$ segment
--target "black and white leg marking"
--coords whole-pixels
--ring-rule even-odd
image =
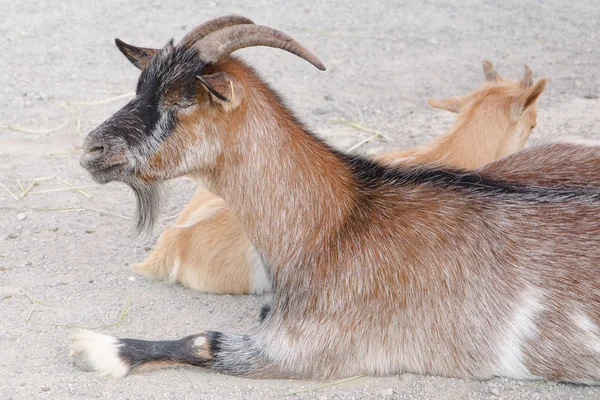
[[[128,374],[132,369],[140,367],[150,368],[157,366],[183,364],[204,367],[210,367],[213,360],[213,353],[218,352],[221,334],[217,332],[203,332],[172,341],[150,341],[134,339],[121,339],[84,330],[72,335],[72,346],[70,354],[77,366],[86,371],[96,371],[103,375],[121,378]]]

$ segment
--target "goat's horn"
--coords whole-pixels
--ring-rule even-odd
[[[525,88],[527,88],[533,86],[533,81],[532,72],[528,65],[525,65],[525,73],[522,81],[521,82],[521,86]]]
[[[491,62],[487,60],[483,62],[483,69],[485,77],[487,81],[496,81],[500,78],[499,77],[498,73],[495,67]]]
[[[203,61],[210,63],[215,63],[224,57],[239,49],[256,46],[266,46],[283,49],[306,60],[322,71],[326,69],[322,62],[309,50],[283,32],[265,26],[251,25],[245,25],[241,26],[233,26],[224,28],[208,35],[195,45],[202,57]]]
[[[234,15],[229,15],[227,16],[219,17],[206,22],[200,25],[185,35],[178,44],[178,46],[183,47],[191,46],[199,40],[211,33],[229,26],[249,24],[254,24],[254,22],[246,17]]]

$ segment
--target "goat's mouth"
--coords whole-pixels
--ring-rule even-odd
[[[81,164],[91,175],[94,180],[98,183],[103,184],[113,181],[119,180],[123,180],[127,166],[128,162],[121,162],[110,164],[101,164],[91,163],[87,164],[82,158]]]

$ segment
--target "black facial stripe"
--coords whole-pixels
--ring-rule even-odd
[[[103,136],[110,137],[118,137],[123,139],[129,148],[134,148],[144,143],[153,132],[158,132],[160,136],[153,138],[163,141],[173,130],[176,123],[176,118],[172,112],[166,110],[161,113],[158,108],[157,102],[151,98],[151,94],[143,94],[130,102],[120,110],[111,118],[97,128],[98,132],[103,132]]]
[[[145,92],[138,96],[136,103],[136,107],[132,110],[135,116],[141,121],[147,132],[148,132],[154,128],[158,122],[160,118],[160,113],[158,107],[158,99],[153,93],[149,92]]]
[[[194,100],[198,86],[195,76],[207,66],[200,59],[196,50],[176,48],[171,42],[153,56],[148,65],[141,73],[137,86],[136,97],[96,129],[92,134],[103,140],[108,145],[119,142],[136,155],[143,159],[155,151],[158,145],[170,135],[176,125],[176,110],[165,109],[164,99],[171,101],[181,99]]]

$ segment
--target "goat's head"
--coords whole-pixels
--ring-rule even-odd
[[[267,27],[254,25],[249,19],[238,16],[227,16],[212,20],[192,30],[175,46],[171,40],[163,49],[135,47],[116,39],[117,48],[141,71],[135,98],[89,134],[84,142],[81,165],[89,171],[97,182],[121,181],[127,183],[136,194],[138,208],[137,229],[141,230],[150,229],[157,213],[160,197],[160,182],[194,172],[217,162],[228,127],[228,121],[239,120],[249,88],[240,73],[239,63],[225,61],[229,54],[239,49],[254,46],[269,46],[283,49],[307,60],[321,70],[326,69],[316,56],[286,34]]]
[[[477,108],[480,112],[487,113],[491,110],[501,110],[509,113],[507,120],[515,124],[508,133],[516,142],[524,144],[537,124],[537,116],[536,101],[546,87],[547,80],[543,77],[534,86],[532,72],[526,64],[524,78],[518,82],[511,81],[500,76],[492,63],[488,61],[483,61],[483,70],[486,79],[481,88],[465,96],[456,96],[441,100],[429,99],[428,104],[433,107],[457,113],[465,112],[467,108],[474,109],[473,105],[477,104]]]

